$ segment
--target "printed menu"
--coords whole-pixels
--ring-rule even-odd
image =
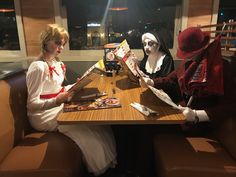
[[[121,107],[120,100],[117,98],[99,98],[97,99],[84,101],[77,102],[65,103],[64,106],[63,111],[66,112],[81,111],[92,110],[103,109],[112,108],[116,108]]]

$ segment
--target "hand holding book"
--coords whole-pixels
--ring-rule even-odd
[[[66,92],[63,92],[57,95],[56,99],[56,103],[57,105],[61,105],[62,103],[69,102],[71,100],[75,93],[74,91],[69,91],[71,92],[64,91]]]

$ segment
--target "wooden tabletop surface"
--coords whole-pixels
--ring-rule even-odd
[[[77,93],[76,97],[80,97],[82,95],[87,95],[93,93],[101,92],[105,92],[108,94],[107,97],[114,97],[119,98],[121,103],[121,107],[117,108],[102,109],[96,110],[79,111],[71,112],[61,112],[57,119],[59,124],[118,124],[181,124],[185,122],[185,119],[183,114],[160,100],[148,89],[139,87],[139,84],[133,82],[125,75],[120,74],[112,77],[102,76],[97,77],[91,82],[81,90]],[[141,113],[129,105],[134,102],[136,102],[146,106],[158,112],[160,114],[157,116],[146,116]]]

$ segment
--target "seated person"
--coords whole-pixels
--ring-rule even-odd
[[[220,41],[220,35],[213,42],[209,44],[210,39],[210,35],[197,27],[190,27],[179,34],[178,39],[178,44],[177,57],[185,60],[183,60],[178,68],[166,77],[152,79],[146,78],[143,80],[148,84],[160,89],[164,89],[174,85],[178,86],[176,90],[172,90],[173,93],[180,93],[178,100],[179,104],[181,104],[180,108],[188,121],[193,122],[203,122],[211,120],[216,120],[224,117],[224,114],[230,114],[232,108],[234,103],[233,96],[233,80],[230,74],[230,68],[228,63],[222,59]]]
[[[223,60],[221,56],[220,37],[219,37],[213,42],[209,44],[210,38],[209,34],[201,31],[201,29],[197,27],[190,27],[179,34],[178,39],[178,43],[179,47],[177,51],[177,57],[183,59],[184,59],[176,70],[172,72],[167,76],[153,79],[148,78],[144,78],[145,83],[160,89],[172,88],[173,84],[176,89],[172,89],[172,95],[175,95],[177,99],[175,101],[180,104],[180,109],[186,117],[186,120],[195,126],[181,126],[181,128],[177,125],[160,127],[153,129],[153,134],[166,132],[177,133],[183,133],[181,129],[182,128],[189,128],[184,133],[194,135],[203,135],[211,128],[208,120],[211,120],[211,124],[214,124],[222,119],[226,117],[234,116],[232,109],[235,107],[235,96],[233,92],[233,80],[230,74],[229,64]],[[146,139],[145,146],[149,144],[154,145],[147,140]],[[206,122],[199,124],[195,125],[198,122]],[[146,156],[150,156],[150,154],[146,154]],[[153,153],[149,158],[153,157]],[[139,152],[146,152],[143,150]],[[153,137],[149,138],[153,140]]]
[[[143,76],[147,78],[154,79],[160,77],[164,77],[166,76],[174,70],[174,62],[172,56],[170,52],[166,46],[163,39],[155,32],[147,32],[149,33],[144,33],[142,36],[142,41],[144,48],[143,47],[144,53],[144,57],[139,64],[139,69],[143,72]],[[176,93],[172,93],[172,89],[173,90],[177,89],[175,85],[171,85],[173,86],[163,89],[173,100],[175,102],[178,96]],[[146,87],[146,84],[142,84],[141,80],[140,79],[140,84],[142,87]]]
[[[133,126],[119,126],[117,129],[120,137],[117,137],[118,141],[117,146],[118,144],[118,149],[122,149],[119,156],[126,156],[122,158],[126,161],[120,163],[122,167],[131,173],[132,172],[135,177],[135,175],[141,177],[152,176],[153,171],[152,170],[151,161],[149,157],[151,157],[152,148],[151,141],[151,132],[149,126],[139,125]],[[154,32],[143,33],[142,38],[143,48],[144,54],[144,58],[139,62],[136,61],[139,67],[142,72],[143,76],[153,79],[166,76],[174,70],[174,64],[173,59],[163,40]],[[164,91],[168,92],[169,89]],[[127,148],[127,143],[129,145]]]
[[[141,71],[152,79],[154,78],[167,76],[168,74],[174,70],[174,64],[173,59],[170,52],[166,46],[163,40],[155,32],[149,32],[142,35],[142,40],[144,53],[144,57],[140,63],[139,66]]]
[[[59,54],[63,51],[64,47],[69,40],[69,34],[65,29],[55,24],[49,24],[45,30],[40,34],[41,44],[41,52],[37,60],[31,63],[26,76],[26,80],[28,92],[27,111],[31,125],[37,130],[42,131],[58,131],[72,139],[80,148],[83,154],[83,160],[89,172],[97,176],[102,174],[111,167],[116,166],[116,146],[115,141],[111,127],[103,125],[84,125],[80,124],[68,125],[58,125],[57,118],[59,114],[63,109],[64,103],[70,100],[74,93],[68,90],[73,86],[70,85],[63,87],[62,84],[65,78],[66,68],[63,62],[59,60]]]

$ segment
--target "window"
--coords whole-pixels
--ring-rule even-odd
[[[25,57],[26,57],[26,49],[24,36],[22,20],[21,15],[20,1],[18,0],[1,0],[0,3],[0,56],[0,61],[3,62],[13,62],[21,60]]]
[[[141,0],[89,0],[85,1],[73,0],[68,1],[64,0],[64,3],[66,7],[68,29],[70,36],[69,46],[70,50],[100,49],[102,49],[104,44],[109,43],[119,43],[126,38],[132,49],[139,49],[142,47],[141,42],[141,35],[145,32],[152,30],[158,31],[164,39],[168,48],[173,48],[173,41],[175,24],[176,6],[181,3],[181,0],[149,0],[147,1]]]
[[[224,29],[229,32],[222,33],[223,36],[221,42],[222,46],[227,50],[234,50],[235,52],[236,44],[236,26],[234,25],[236,20],[236,15],[235,10],[236,12],[236,7],[235,0],[220,0],[218,15],[218,24],[226,23],[230,23],[233,25],[227,25]],[[220,31],[222,28],[221,26],[216,29]]]
[[[17,26],[15,9],[14,4],[14,0],[1,0],[0,3],[0,45],[0,50],[20,50],[20,46],[18,33]]]
[[[218,21],[217,23],[229,22],[229,20],[231,20],[236,21],[236,15],[235,10],[236,12],[236,7],[235,0],[220,0],[219,9],[218,17]]]

